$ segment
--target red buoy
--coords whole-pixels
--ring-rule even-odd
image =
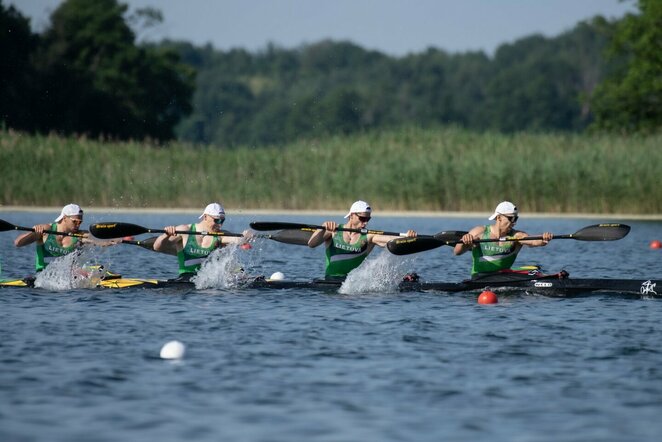
[[[651,240],[650,247],[652,249],[662,249],[662,241],[658,240],[653,240],[652,242]]]
[[[244,250],[248,250],[252,248],[252,246],[248,243],[245,243],[241,244],[240,248]]]
[[[478,298],[478,303],[481,304],[494,304],[498,303],[498,299],[495,293],[491,291],[487,290],[481,293]]]

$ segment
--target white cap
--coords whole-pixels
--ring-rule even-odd
[[[55,222],[58,222],[64,218],[64,216],[81,216],[83,215],[83,211],[80,207],[79,205],[75,204],[72,203],[65,206],[63,208],[60,215],[55,219]]]
[[[502,201],[504,202],[499,203],[495,210],[494,214],[488,218],[493,221],[498,215],[507,215],[518,214],[518,210],[516,206],[512,203],[507,201]]]
[[[348,213],[344,218],[349,218],[352,213],[362,213],[366,212],[370,213],[372,209],[371,208],[367,202],[361,200],[357,200],[359,201],[354,202],[351,207],[349,212]]]
[[[214,218],[218,218],[225,215],[225,213],[224,209],[222,205],[218,203],[212,203],[208,205],[207,205],[203,213],[199,218],[199,220],[203,218],[205,214],[208,215],[212,216]]]

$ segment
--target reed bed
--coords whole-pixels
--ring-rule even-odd
[[[199,208],[211,201],[219,201],[233,209],[302,209],[343,210],[356,199],[367,199],[376,210],[489,211],[501,200],[512,200],[528,212],[661,214],[662,210],[659,166],[662,162],[662,135],[643,136],[476,133],[457,128],[429,129],[409,127],[350,136],[301,141],[283,146],[227,149],[211,146],[198,147],[175,143],[164,146],[133,142],[121,143],[53,136],[30,136],[9,131],[0,131],[1,205],[58,206],[74,201],[86,207],[148,208],[153,207]]]

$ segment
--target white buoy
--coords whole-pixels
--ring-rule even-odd
[[[186,348],[184,344],[176,340],[174,340],[164,344],[160,352],[160,357],[163,359],[182,359],[185,353]]]
[[[285,279],[285,275],[281,272],[276,272],[272,274],[269,279],[272,280],[279,280],[277,281],[283,280]]]

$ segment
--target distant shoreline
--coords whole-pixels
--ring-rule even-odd
[[[641,220],[662,221],[662,214],[612,214],[590,213],[535,213],[524,212],[523,216],[530,218],[562,218],[620,220]],[[379,216],[430,218],[434,217],[443,218],[476,218],[489,217],[493,212],[455,212],[433,211],[397,211],[385,210],[374,212]],[[286,210],[264,209],[244,209],[226,208],[226,214],[231,215],[314,215],[344,216],[347,211],[329,210]],[[128,208],[106,207],[82,207],[87,213],[157,213],[180,214],[199,214],[202,209],[178,208]],[[0,212],[38,212],[59,213],[62,207],[37,206],[0,206]]]

